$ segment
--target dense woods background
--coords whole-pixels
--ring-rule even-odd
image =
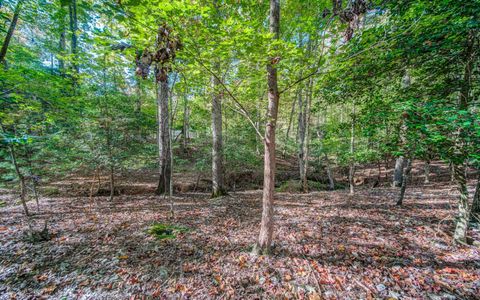
[[[289,235],[284,222],[316,212],[305,225],[316,234],[314,222],[329,215],[328,205],[340,201],[343,205],[335,220],[341,229],[348,224],[340,221],[347,213],[370,214],[366,210],[378,204],[371,213],[396,222],[412,212],[406,226],[436,227],[449,251],[462,251],[469,275],[447,288],[444,283],[429,293],[447,292],[461,299],[478,297],[478,250],[480,203],[480,83],[479,56],[480,2],[444,0],[388,0],[248,1],[78,0],[0,0],[0,109],[1,141],[0,148],[1,232],[7,239],[24,230],[30,244],[61,239],[60,224],[76,217],[55,218],[67,208],[98,210],[83,215],[98,235],[115,222],[135,223],[131,215],[109,215],[108,227],[101,229],[101,210],[151,208],[136,217],[142,230],[156,222],[169,236],[174,232],[181,237],[164,245],[174,257],[188,254],[176,252],[193,233],[178,228],[198,226],[187,215],[195,212],[192,202],[204,209],[200,216],[215,216],[214,202],[227,208],[217,219],[227,223],[231,213],[241,238],[240,253],[271,254],[275,257],[288,256],[281,238]],[[275,296],[275,289],[265,288],[265,277],[254,278],[255,283],[240,283],[246,290],[232,294],[225,284],[239,291],[238,283],[228,283],[213,276],[219,291],[209,297]],[[426,297],[426,287],[411,292],[403,285],[404,295],[384,282],[369,283],[360,278],[357,287],[366,297]],[[321,287],[324,283],[314,275],[316,284],[297,282],[304,285],[302,295],[292,291],[290,297],[351,297],[343,282],[333,294]],[[153,297],[193,296],[177,286],[177,273],[168,273],[162,280],[175,286],[172,291],[161,285],[144,294]],[[26,292],[9,281],[11,263],[19,259],[2,260],[0,284],[11,284],[7,291]],[[257,258],[236,255],[242,268]],[[336,253],[346,251],[344,243],[330,242]],[[29,249],[30,260],[47,252]],[[309,263],[304,272],[324,272]],[[63,295],[57,282],[54,289],[45,294]],[[441,206],[435,221],[435,206],[448,200],[449,206]],[[11,255],[13,240],[0,253]],[[292,248],[305,240],[292,238]],[[285,200],[293,206],[284,215]],[[128,254],[116,254],[120,261],[128,259]],[[216,236],[214,227],[202,233]],[[282,277],[278,284],[296,279]],[[175,269],[175,259],[165,265]],[[225,268],[231,262],[216,261]],[[263,194],[245,191],[263,189]],[[260,284],[260,290],[246,287]],[[420,204],[432,205],[422,211]],[[411,257],[418,259],[418,248]]]

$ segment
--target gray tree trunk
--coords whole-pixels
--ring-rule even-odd
[[[412,167],[412,160],[410,159],[406,159],[405,164],[405,168],[403,168],[402,180],[400,188],[400,192],[397,200],[396,205],[402,205],[407,185],[408,177],[411,171]]]
[[[402,182],[402,178],[404,166],[404,158],[405,157],[401,156],[396,159],[393,177],[393,187],[400,187]]]
[[[212,135],[213,139],[212,150],[212,198],[221,196],[227,194],[224,185],[223,151],[222,128],[222,99],[218,90],[220,83],[218,79],[213,75],[211,79],[212,83]],[[217,63],[216,70],[220,69]]]
[[[350,157],[349,177],[349,181],[350,193],[352,196],[354,193],[354,188],[355,182],[354,184],[355,166],[355,161],[354,157],[355,151],[355,122],[356,120],[355,103],[353,103],[352,112],[351,129],[350,150],[351,159]]]
[[[264,158],[264,172],[263,195],[262,201],[263,205],[260,231],[257,243],[252,251],[257,254],[268,254],[271,248],[273,233],[274,195],[276,162],[275,153],[276,144],[275,135],[276,126],[278,114],[279,98],[276,63],[278,62],[278,58],[270,58],[270,62],[267,65],[268,97],[267,121],[264,140],[265,151]],[[273,39],[279,39],[280,9],[280,0],[270,0],[270,14],[269,12],[270,31],[273,35]]]
[[[304,131],[303,154],[303,172],[301,178],[303,193],[307,193],[309,188],[308,185],[308,180],[307,176],[308,174],[309,152],[310,130],[310,121],[311,113],[310,111],[313,94],[313,77],[311,77],[307,86],[306,103],[304,113],[305,127]]]
[[[454,241],[461,243],[466,243],[466,236],[468,228],[468,224],[470,217],[470,210],[468,200],[468,193],[465,175],[465,165],[462,163],[458,164],[454,164],[454,174],[455,180],[459,194],[458,205],[458,211],[455,230],[454,233]]]
[[[430,161],[426,161],[424,166],[424,170],[425,178],[424,183],[426,184],[430,183]]]
[[[297,143],[298,147],[297,154],[299,170],[300,181],[303,186],[304,179],[306,176],[305,161],[305,157],[306,123],[306,106],[307,101],[304,101],[303,88],[299,87],[297,102],[298,104],[298,122],[297,120],[298,128]]]
[[[157,81],[157,113],[158,125],[157,138],[159,162],[159,180],[156,192],[160,195],[161,194],[170,195],[171,164],[171,151],[169,121],[170,123],[169,112],[169,103],[168,99],[169,95],[168,80],[168,76],[164,76],[162,79]],[[156,70],[157,73],[163,71],[159,70]]]

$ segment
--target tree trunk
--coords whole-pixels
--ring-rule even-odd
[[[39,197],[37,188],[38,178],[34,173],[33,170],[32,155],[31,148],[26,145],[25,144],[25,149],[27,162],[29,169],[30,176],[29,176],[32,183],[32,186],[36,203],[37,208],[37,212],[41,211],[40,210],[39,203]],[[29,129],[29,134],[31,134],[30,127]]]
[[[63,6],[61,7],[60,8],[60,14],[61,12],[60,19],[60,25],[61,31],[59,39],[59,54],[60,54],[58,58],[59,64],[59,70],[60,76],[65,77],[66,73],[65,68],[65,62],[63,57],[66,53],[66,33],[65,14],[64,16],[65,11]]]
[[[463,129],[459,128],[456,138],[453,165],[455,181],[459,192],[458,207],[458,213],[455,231],[454,232],[454,241],[460,243],[466,243],[468,224],[470,217],[470,209],[468,199],[468,193],[466,181],[466,162],[467,154],[465,151],[464,142],[462,138],[462,133]],[[473,32],[470,32],[467,38],[464,53],[466,63],[464,69],[463,80],[458,100],[458,111],[467,111],[470,100],[471,82],[475,56],[474,48],[475,36]]]
[[[353,103],[352,111],[351,130],[350,151],[351,159],[350,157],[349,178],[350,195],[354,195],[354,185],[355,165],[355,161],[354,157],[355,151],[355,117],[356,119],[355,112],[355,103]]]
[[[454,234],[454,241],[461,243],[466,243],[466,236],[468,227],[468,223],[470,218],[470,213],[468,199],[468,193],[465,175],[465,167],[463,163],[459,164],[454,164],[454,174],[455,180],[459,194],[458,205],[458,212]]]
[[[299,169],[300,181],[303,186],[304,178],[306,177],[305,162],[305,150],[306,128],[306,102],[303,97],[303,89],[299,86],[298,99],[298,141],[298,152],[297,156]]]
[[[305,126],[304,130],[305,130],[304,134],[303,151],[303,173],[301,177],[303,192],[307,193],[309,188],[308,185],[307,175],[308,173],[309,151],[310,131],[310,118],[311,114],[310,110],[311,106],[313,87],[313,76],[309,81],[308,86],[307,84],[306,104],[304,112]]]
[[[2,46],[0,50],[0,63],[5,63],[5,59],[9,45],[11,39],[18,21],[19,16],[22,6],[22,4],[24,0],[18,0],[18,1],[15,8],[13,17],[6,35]]]
[[[72,62],[73,76],[73,88],[75,89],[77,86],[77,76],[79,72],[79,68],[77,58],[78,60],[77,53],[77,45],[78,41],[77,40],[78,22],[77,15],[77,0],[71,0],[69,6],[69,15],[71,38],[71,51],[73,58]]]
[[[402,205],[406,189],[408,178],[409,175],[411,171],[412,165],[412,160],[410,159],[406,159],[404,168],[402,168],[403,172],[402,176],[402,180],[400,188],[400,192],[397,200],[396,205]]]
[[[275,65],[278,61],[278,58],[270,58],[270,62],[267,64],[268,82],[268,100],[267,121],[264,140],[264,146],[265,150],[264,159],[264,166],[263,203],[263,207],[260,231],[257,244],[254,249],[254,253],[259,254],[268,254],[271,248],[273,232],[274,195],[276,162],[275,159],[275,133],[278,113],[279,99],[279,95],[277,79],[277,70]],[[270,14],[269,12],[270,31],[273,35],[273,39],[279,39],[280,5],[279,0],[270,0]]]
[[[188,97],[184,96],[184,100],[183,119],[183,148],[187,150],[190,135],[189,134],[189,113],[190,115],[187,98]]]
[[[474,195],[471,211],[471,213],[472,221],[479,222],[480,222],[480,170],[477,170],[478,174],[477,175],[477,182]]]
[[[402,179],[403,173],[403,169],[405,164],[404,162],[404,158],[405,157],[401,156],[396,159],[394,172],[393,177],[393,187],[400,187],[403,181],[403,177]]]
[[[167,76],[165,76],[164,80],[157,81],[157,109],[158,127],[157,138],[159,158],[159,180],[157,190],[156,189],[157,194],[165,194],[169,195],[170,191],[171,165],[170,152],[170,140],[168,102],[168,96],[169,92]],[[156,70],[156,73],[162,71]]]
[[[335,188],[335,182],[333,174],[331,170],[329,159],[326,153],[324,153],[325,160],[326,166],[327,175],[329,182],[329,188],[330,190],[334,190]]]
[[[426,184],[430,183],[430,161],[427,160],[425,163],[424,168],[425,179],[424,182]]]
[[[112,201],[113,201],[115,193],[115,186],[114,167],[113,163],[110,163],[110,195],[109,200]]]
[[[224,185],[223,151],[222,130],[222,100],[218,90],[220,83],[218,79],[213,75],[211,79],[212,83],[212,135],[213,139],[212,150],[212,198],[218,197],[227,194]],[[216,70],[219,70],[219,64],[216,65]]]

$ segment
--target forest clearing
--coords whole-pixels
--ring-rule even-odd
[[[480,299],[480,0],[3,0],[0,9],[0,300],[15,299],[444,299]]]

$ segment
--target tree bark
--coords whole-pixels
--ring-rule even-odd
[[[424,183],[426,184],[430,183],[430,161],[426,161],[424,165],[424,170],[425,178]]]
[[[470,217],[470,210],[468,200],[468,193],[465,175],[465,165],[462,163],[458,164],[454,164],[454,174],[455,180],[459,194],[458,205],[458,212],[454,234],[454,241],[461,243],[466,243],[466,236],[468,228],[468,224]]]
[[[309,152],[310,131],[311,105],[313,94],[313,78],[310,78],[307,88],[306,101],[306,105],[304,113],[305,123],[305,140],[303,144],[304,148],[303,152],[304,166],[302,177],[302,181],[303,193],[307,193],[309,188],[308,186],[307,173],[308,175]]]
[[[59,64],[59,70],[60,76],[65,77],[66,73],[65,68],[65,62],[63,57],[66,53],[66,28],[65,19],[66,13],[63,6],[61,7],[60,8],[60,26],[61,30],[59,40],[59,54],[60,54],[58,58]]]
[[[479,222],[480,222],[480,170],[477,170],[477,182],[474,195],[473,202],[472,201],[471,215],[472,221]]]
[[[335,182],[332,170],[331,169],[329,159],[326,153],[324,153],[326,168],[327,175],[329,182],[329,188],[330,190],[334,190],[335,188]]]
[[[219,80],[213,75],[211,79],[212,85],[212,138],[213,136],[212,151],[212,198],[218,197],[226,194],[224,183],[223,151],[222,128],[222,99],[221,94],[219,94],[218,88],[220,84]],[[219,70],[219,65],[217,64],[215,69]]]
[[[170,194],[171,163],[170,138],[169,122],[168,101],[169,93],[168,80],[166,75],[164,79],[157,81],[157,110],[158,126],[157,139],[159,159],[159,180],[157,190],[156,189],[157,194]],[[162,72],[156,68],[156,73]]]
[[[404,158],[405,157],[401,156],[396,159],[394,172],[393,177],[393,187],[400,187],[402,183],[403,179],[402,177],[403,175],[403,169],[405,164],[404,162]]]
[[[298,141],[298,154],[297,154],[299,170],[300,181],[303,185],[304,180],[306,177],[305,162],[305,151],[306,129],[306,105],[307,101],[303,97],[303,90],[301,86],[299,86],[298,103],[298,137],[297,135]]]
[[[466,163],[465,163],[467,155],[465,152],[464,142],[462,138],[462,133],[463,129],[460,127],[457,133],[455,144],[454,159],[453,164],[454,176],[456,185],[459,192],[458,207],[458,213],[454,235],[454,241],[458,243],[466,243],[468,224],[470,217],[470,209],[468,199],[468,191],[466,181]],[[464,53],[466,63],[464,69],[463,80],[458,100],[458,111],[467,111],[469,105],[471,85],[471,81],[473,69],[473,65],[475,57],[474,52],[474,46],[475,38],[473,33],[470,33],[466,41],[466,45]]]
[[[356,118],[355,113],[356,115],[355,108],[355,103],[353,103],[352,111],[351,130],[350,151],[351,159],[350,157],[349,178],[350,195],[354,195],[354,188],[355,182],[354,184],[355,166],[355,161],[354,157],[355,151],[355,124]]]
[[[22,5],[24,0],[18,0],[17,4],[16,4],[13,17],[6,35],[2,46],[0,50],[0,63],[5,63],[5,59],[9,45],[18,21],[19,15],[21,11]]]
[[[400,191],[396,204],[397,205],[399,206],[403,204],[403,201],[406,189],[408,178],[409,175],[411,171],[412,165],[412,160],[410,159],[406,159],[404,168],[402,168],[403,172],[402,176],[402,180],[400,188]]]
[[[264,153],[264,166],[263,203],[263,207],[260,232],[257,243],[253,252],[257,254],[268,254],[271,249],[273,231],[274,195],[276,162],[275,159],[275,133],[278,113],[279,99],[279,95],[277,77],[277,70],[275,64],[278,62],[278,58],[270,58],[270,62],[267,65],[268,97],[267,121],[264,140],[265,155]],[[280,4],[279,0],[270,0],[270,14],[269,12],[270,31],[273,35],[273,39],[279,39],[280,8]]]
[[[69,7],[69,15],[71,38],[71,51],[73,58],[72,62],[73,76],[73,88],[75,89],[78,83],[77,80],[77,76],[79,72],[79,68],[77,58],[78,60],[77,53],[77,45],[78,41],[77,34],[78,29],[77,8],[77,0],[71,0]]]

